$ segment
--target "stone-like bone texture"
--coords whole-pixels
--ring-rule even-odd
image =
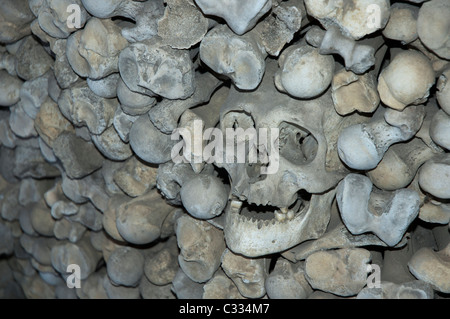
[[[238,0],[195,0],[196,4],[200,7],[204,14],[209,15],[217,16],[222,18],[226,21],[228,25],[236,34],[241,35],[254,27],[260,18],[270,10],[272,5],[272,0],[251,0],[243,2]]]
[[[410,223],[417,217],[420,202],[419,196],[415,191],[408,189],[398,189],[394,193],[384,192],[379,192],[372,189],[372,184],[369,178],[362,175],[354,174],[349,174],[338,184],[336,197],[343,221],[352,234],[360,234],[369,231],[373,232],[389,246],[394,246],[399,242]]]
[[[328,292],[341,296],[351,296],[356,294],[366,285],[367,273],[367,266],[371,259],[371,255],[369,251],[361,248],[355,248],[351,249],[341,249],[330,251],[317,252],[309,256],[305,262],[305,269],[306,279],[313,288]]]

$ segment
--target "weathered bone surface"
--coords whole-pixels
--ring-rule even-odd
[[[450,270],[449,266],[450,260],[450,245],[447,245],[447,247],[440,251],[436,252],[429,248],[423,248],[416,252],[408,264],[410,270],[417,278],[426,282],[432,285],[434,289],[444,293],[450,293]]]
[[[372,184],[369,178],[362,175],[354,174],[349,174],[340,183],[337,188],[336,196],[341,215],[344,223],[351,233],[358,235],[369,231],[374,233],[388,245],[393,246],[399,242],[410,223],[418,216],[420,200],[419,196],[415,191],[408,189],[397,189],[394,193],[378,191],[372,188]]]
[[[429,95],[429,91],[435,82],[435,75],[430,62],[424,55],[416,51],[404,51],[397,54],[390,63],[381,73],[378,80],[378,90],[381,100],[388,106],[398,110],[402,110],[407,106],[411,104],[420,104],[425,102]]]
[[[66,52],[68,60],[72,68],[79,76],[86,77],[93,79],[100,79],[118,71],[118,60],[120,52],[129,44],[120,34],[120,29],[112,20],[104,19],[91,18],[87,23],[85,28],[76,32],[68,38],[67,43]]]
[[[406,44],[412,42],[417,39],[418,35],[417,28],[417,23],[419,11],[419,8],[413,5],[402,3],[395,3],[391,5],[390,12],[390,17],[388,22],[382,32],[384,36],[390,39],[401,41],[402,44]]]
[[[352,125],[344,129],[339,136],[338,145],[338,150],[339,156],[343,162],[350,167],[357,170],[369,170],[375,168],[381,160],[388,149],[392,144],[409,140],[418,132],[422,124],[425,113],[424,107],[421,105],[416,106],[414,105],[407,108],[402,111],[397,111],[392,109],[384,110],[379,107],[379,113],[374,116],[370,122],[361,124]],[[379,115],[384,111],[383,118]]]
[[[444,0],[435,0],[423,4],[420,9],[417,24],[417,30],[420,40],[431,50],[444,59],[450,59],[450,38],[449,36],[450,24],[447,18],[450,13],[450,4]]]
[[[185,274],[192,280],[199,283],[203,283],[209,280],[220,265],[220,257],[225,248],[225,243],[223,237],[223,232],[205,221],[195,219],[189,216],[185,215],[177,219],[175,227],[178,245],[180,249],[180,253],[178,257],[178,263]]]
[[[336,25],[347,35],[352,37],[357,40],[384,27],[389,19],[390,11],[389,1],[383,0],[377,0],[373,1],[367,0],[360,1],[352,0],[347,3],[345,1],[337,0],[325,1],[327,0],[305,0],[305,4],[308,14],[319,20],[322,25],[326,28]],[[377,6],[378,20],[375,22],[372,15],[374,10],[369,6]]]
[[[374,57],[375,50],[372,46],[358,43],[351,38],[344,36],[336,26],[330,26],[324,35],[319,48],[320,50],[320,54],[331,54],[336,53],[340,55],[344,58],[346,69],[358,74],[362,74],[364,73],[375,64],[375,55]]]
[[[85,8],[81,4],[81,0],[66,0],[58,2],[50,0],[29,0],[29,6],[33,13],[37,18],[40,28],[53,38],[66,38],[78,28],[68,26],[70,25],[67,22],[72,11],[66,9],[67,7],[72,4],[80,6],[80,27],[84,26],[89,16]]]
[[[361,290],[358,294],[356,298],[359,299],[433,299],[434,295],[433,290],[430,285],[422,281],[418,280],[416,281],[406,282],[401,284],[397,284],[389,282],[381,282],[381,288],[365,288]]]
[[[450,174],[450,155],[447,153],[440,155],[436,156],[426,162],[421,168],[419,172],[419,183],[421,188],[426,192],[438,198],[445,199],[450,199],[450,188],[449,184]]]
[[[0,0],[0,298],[121,299],[261,298],[266,299],[448,299],[450,295],[450,185],[450,31],[449,0],[39,0]],[[211,309],[189,303],[184,313]],[[182,312],[183,308],[173,307],[168,310]]]
[[[330,85],[334,71],[334,60],[332,57],[320,54],[319,50],[303,43],[299,45],[291,46],[282,53],[279,59],[280,70],[275,76],[275,84],[280,91],[285,92],[294,97],[305,99],[316,97],[325,91]]]
[[[269,259],[264,257],[258,258],[248,258],[234,253],[226,248],[221,257],[221,266],[224,271],[231,279],[244,297],[251,298],[258,298],[262,297],[266,294],[265,285],[265,281],[268,275]]]
[[[265,58],[267,54],[256,38],[251,33],[241,36],[237,35],[224,25],[218,25],[208,32],[200,45],[200,57],[203,62],[216,72],[231,78],[236,87],[243,90],[252,90],[256,88],[261,81],[265,71]]]
[[[193,65],[188,52],[171,48],[161,38],[155,37],[151,39],[141,42],[134,43],[121,51],[119,59],[119,68],[122,79],[131,91],[146,93],[148,95],[157,94],[169,99],[185,99],[192,95],[195,90],[195,86]]]
[[[196,4],[200,7],[204,14],[211,15],[223,18],[234,32],[240,36],[255,26],[259,19],[271,9],[272,4],[272,0],[252,0],[244,2],[237,0],[226,1],[222,0],[215,1],[211,0],[195,0]]]
[[[367,269],[367,265],[371,259],[371,255],[369,251],[361,248],[355,248],[351,249],[341,249],[329,251],[316,252],[308,257],[305,262],[305,269],[306,279],[313,288],[332,293],[341,296],[351,296],[356,294],[366,285]]]

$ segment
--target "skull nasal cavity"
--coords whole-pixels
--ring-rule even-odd
[[[316,139],[309,131],[304,128],[294,124],[284,122],[279,125],[279,150],[280,156],[294,164],[307,164],[314,160],[317,153],[318,143]]]

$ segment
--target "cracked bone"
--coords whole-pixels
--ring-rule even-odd
[[[143,195],[123,203],[118,208],[116,214],[116,223],[118,232],[127,242],[135,244],[147,244],[152,242],[161,237],[161,229],[165,219],[174,208],[168,204],[166,202],[157,191],[156,188]]]
[[[412,105],[402,111],[390,109],[385,110],[381,108],[377,109],[379,113],[374,115],[368,123],[358,124],[350,126],[342,130],[338,139],[338,153],[340,158],[345,164],[354,169],[361,170],[369,170],[375,168],[382,159],[389,147],[393,144],[411,139],[419,130],[422,124],[425,113],[425,108],[421,105]],[[384,113],[383,118],[380,118],[382,113]]]
[[[158,34],[163,40],[165,42],[175,49],[188,49],[201,41],[208,30],[209,24],[208,20],[194,4],[188,1],[178,0],[165,0],[166,5],[163,17],[158,20]],[[190,30],[188,34],[184,33],[183,30]]]
[[[139,1],[135,1],[113,0],[105,2],[99,2],[95,0],[81,0],[86,10],[95,17],[103,19],[115,17],[122,17],[130,19],[136,23],[131,27],[123,28],[121,35],[131,42],[137,42],[149,39],[156,35],[158,26],[157,22],[162,16],[164,12],[164,5],[163,0],[147,1],[143,2]]]
[[[407,106],[413,104],[420,104],[426,102],[430,93],[430,88],[435,84],[435,73],[429,60],[423,53],[413,50],[405,50],[395,55],[388,65],[380,74],[378,80],[378,92],[383,103],[392,108],[398,110],[402,110]]]
[[[420,168],[419,173],[419,184],[421,188],[426,192],[438,198],[443,199],[450,199],[450,156],[447,152],[443,154],[437,155],[429,160]]]
[[[435,252],[431,248],[425,247],[416,252],[411,259],[408,264],[409,269],[414,276],[419,279],[432,285],[433,289],[447,294],[450,293],[450,243],[445,248],[439,251]]]
[[[196,87],[193,95],[183,100],[173,100],[165,99],[155,105],[148,113],[151,121],[155,127],[165,134],[170,134],[177,128],[180,117],[185,111],[196,106],[209,102],[211,97],[214,93],[221,83],[215,76],[208,72],[206,73],[195,72],[195,77]]]
[[[148,40],[131,44],[120,52],[119,61],[119,69],[121,77],[129,89],[133,91],[143,93],[151,96],[156,94],[169,99],[186,99],[194,93],[196,85],[194,78],[194,67],[191,59],[187,51],[174,49],[165,44],[160,37],[155,37]]]
[[[91,91],[85,81],[82,81],[75,84],[68,89],[63,90],[60,95],[58,101],[58,105],[61,112],[75,127],[87,126],[91,134],[102,134],[106,129],[112,125],[115,112],[119,106],[118,99],[106,99],[98,96]]]
[[[360,1],[352,0],[348,1],[336,0],[305,0],[305,6],[309,15],[314,17],[327,29],[332,26],[336,25],[341,29],[343,34],[358,40],[369,34],[373,33],[380,29],[384,28],[389,18],[390,12],[390,3],[386,0],[364,0]]]
[[[237,0],[225,1],[227,0],[220,0],[216,1],[212,0],[195,0],[196,3],[200,8],[204,14],[216,16],[224,19],[230,28],[234,32],[239,35],[242,35],[253,28],[257,24],[259,19],[272,9],[272,0],[252,0],[244,2]]]
[[[109,278],[114,285],[117,285],[131,287],[136,287],[139,283],[144,272],[144,257],[138,249],[130,247],[119,247],[112,252],[107,262],[107,273]]]
[[[84,28],[74,33],[68,38],[66,46],[66,52],[67,58],[73,70],[81,77],[87,77],[95,80],[103,78],[113,73],[118,72],[118,61],[120,52],[128,45],[127,40],[120,35],[120,28],[112,20],[92,18],[91,17]]]
[[[319,53],[328,55],[331,54],[338,54],[344,58],[345,64],[345,68],[357,74],[363,74],[375,64],[375,49],[373,46],[354,41],[353,39],[342,34],[337,26],[329,26],[322,39],[319,49]]]
[[[200,57],[202,61],[214,71],[231,79],[236,87],[243,90],[252,90],[256,88],[261,81],[265,71],[265,59],[267,54],[262,46],[258,41],[258,38],[249,33],[245,35],[241,36],[236,35],[224,25],[218,25],[208,32],[200,44]]]
[[[265,286],[269,299],[306,299],[313,291],[306,279],[303,265],[299,262],[294,264],[280,257],[276,262],[275,267],[265,281]]]
[[[379,105],[380,101],[377,89],[376,77],[371,71],[362,75],[358,75],[343,68],[334,74],[331,84],[333,103],[337,113],[344,116],[353,112],[356,111],[363,113],[373,113]]]
[[[371,258],[370,252],[365,249],[359,248],[353,248],[351,249],[341,249],[326,251],[321,251],[314,253],[307,258],[305,262],[305,276],[310,285],[315,289],[317,289],[335,294],[339,296],[350,296],[358,294],[362,288],[367,284],[367,266]]]
[[[16,104],[20,99],[20,90],[23,84],[23,82],[17,77],[10,74],[5,70],[0,70],[0,105],[8,107]]]
[[[265,283],[268,276],[269,259],[264,257],[256,258],[250,258],[239,255],[226,248],[223,252],[221,259],[221,267],[226,274],[235,284],[242,296],[249,298],[261,298],[266,294]]]
[[[89,16],[81,3],[81,0],[64,0],[60,1],[48,0],[29,0],[29,6],[34,15],[38,18],[39,26],[49,35],[54,38],[67,38],[72,33],[79,28],[83,28]],[[76,5],[80,8],[79,22],[80,26],[76,26],[70,27],[68,22],[72,11],[67,9],[71,4]]]
[[[382,281],[379,288],[366,287],[361,290],[356,297],[356,299],[433,299],[434,295],[434,292],[430,285],[424,282],[419,280],[418,280],[397,284],[390,282]]]
[[[0,43],[13,43],[17,41],[30,34],[31,34],[30,26],[30,22],[35,18],[30,8],[27,0],[7,0],[3,1],[0,7]]]
[[[302,1],[296,0],[292,0],[288,2],[274,3],[273,5],[271,14],[264,19],[259,23],[255,27],[250,33],[257,35],[261,39],[259,41],[269,55],[278,56],[287,43],[289,43],[293,40],[295,33],[299,31],[301,27],[308,23],[306,15],[306,10]]]
[[[377,167],[371,170],[366,173],[374,185],[380,189],[392,191],[398,189],[403,188],[410,184],[414,178],[420,166],[428,160],[432,158],[436,153],[421,140],[417,138],[415,138],[405,143],[398,143],[391,146],[384,155],[382,160],[378,163]]]
[[[280,68],[275,75],[275,84],[278,90],[285,92],[296,98],[307,99],[315,97],[321,94],[328,88],[332,81],[335,65],[333,57],[320,54],[318,49],[304,43],[290,46],[280,55],[278,62]]]
[[[187,215],[183,215],[176,220],[175,229],[178,246],[180,249],[178,260],[180,267],[186,275],[194,282],[203,283],[209,280],[220,266],[221,260],[221,256],[226,246],[223,236],[223,232],[205,221],[195,219]]]
[[[444,59],[450,59],[450,38],[449,34],[450,28],[450,24],[448,17],[450,14],[450,4],[445,0],[434,0],[423,4],[420,8],[417,23],[417,31],[420,39],[425,46]]]
[[[419,11],[418,7],[413,5],[402,3],[393,3],[390,8],[390,18],[382,32],[383,36],[389,39],[400,41],[404,45],[414,41],[418,38],[417,27],[417,23]]]
[[[336,190],[336,197],[340,212],[344,223],[351,233],[356,235],[371,231],[375,234],[389,246],[393,246],[399,243],[411,222],[418,216],[420,200],[418,193],[409,189],[399,189],[394,192],[379,191],[373,188],[372,183],[368,177],[362,175],[351,173],[344,178],[339,184]]]
[[[432,140],[438,145],[447,150],[450,150],[450,117],[447,113],[442,110],[438,110],[433,117],[430,124],[430,131],[429,133]]]

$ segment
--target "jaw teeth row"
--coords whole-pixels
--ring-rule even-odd
[[[289,210],[286,208],[280,208],[280,210],[277,210],[275,213],[275,217],[277,221],[282,222],[287,220],[291,220],[294,218],[294,214],[293,210]]]
[[[280,208],[280,210],[275,211],[275,219],[280,222],[293,219],[295,214],[293,210],[289,210],[288,208],[284,207],[285,208]],[[233,213],[239,214],[241,210],[242,206],[242,201],[236,200],[232,200],[230,206],[230,212]]]

